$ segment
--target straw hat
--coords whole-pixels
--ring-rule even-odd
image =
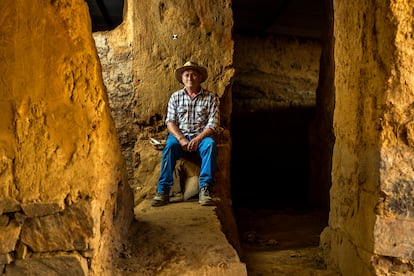
[[[190,69],[198,71],[201,75],[202,77],[200,83],[204,82],[207,78],[208,75],[207,70],[205,67],[200,66],[196,63],[195,62],[187,61],[183,66],[177,69],[176,68],[175,75],[177,80],[181,83],[182,83],[182,74],[185,70],[189,70]]]

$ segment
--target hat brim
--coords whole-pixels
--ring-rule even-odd
[[[205,67],[199,66],[183,66],[183,67],[176,69],[175,74],[176,78],[178,81],[178,82],[182,83],[182,73],[187,70],[195,70],[199,72],[202,77],[202,78],[200,81],[200,83],[204,82],[207,78],[208,75],[207,70]]]

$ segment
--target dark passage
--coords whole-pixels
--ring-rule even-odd
[[[328,218],[328,209],[319,210],[320,206],[324,206],[321,201],[329,196],[321,183],[310,182],[310,168],[314,169],[317,164],[310,164],[310,151],[315,163],[314,148],[309,148],[309,129],[315,115],[315,108],[288,108],[276,110],[260,110],[260,106],[254,106],[255,112],[243,112],[241,106],[252,106],[257,98],[252,97],[243,87],[246,83],[235,78],[233,89],[233,110],[231,124],[232,137],[231,182],[234,211],[241,245],[240,259],[247,264],[248,275],[337,275],[328,273],[322,259],[319,244],[319,235],[327,224]],[[324,10],[325,2],[321,0],[290,0],[260,1],[234,0],[232,6],[234,14],[234,33],[242,36],[265,39],[275,36],[284,36],[308,39],[318,39],[322,33],[322,29],[326,24],[324,18]],[[245,39],[235,40],[235,56],[243,60],[235,60],[236,72],[241,73],[239,77],[246,71],[261,73],[254,59],[250,60],[248,56],[237,55],[238,44],[244,46]],[[259,85],[252,84],[247,90],[253,89],[261,95]],[[264,60],[274,58],[270,52],[263,51]],[[267,76],[263,75],[263,82],[272,81]],[[251,96],[252,104],[246,103]],[[246,69],[246,64],[251,64],[251,68]],[[296,80],[286,75],[286,79]],[[252,43],[251,48],[258,46]],[[287,89],[291,83],[286,83]],[[270,98],[269,101],[278,101]]]
[[[233,200],[236,208],[242,207],[259,208],[302,208],[307,206],[308,200],[309,167],[308,148],[308,129],[314,113],[313,107],[306,109],[286,109],[273,112],[255,112],[235,115],[232,119],[232,136],[233,142],[231,166]]]
[[[315,110],[311,108],[303,109],[285,109],[272,112],[258,112],[232,115],[232,137],[233,141],[232,156],[232,190],[235,214],[241,246],[240,258],[245,262],[249,275],[337,275],[326,270],[319,245],[319,235],[327,224],[327,213],[316,208],[310,204],[309,179],[310,168],[308,134]]]

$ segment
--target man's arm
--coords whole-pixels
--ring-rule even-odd
[[[199,143],[206,137],[211,136],[215,133],[214,130],[208,127],[207,127],[199,134],[190,141],[187,146],[187,150],[191,152],[194,151],[196,151],[198,148]]]
[[[208,127],[206,128],[199,134],[194,138],[193,137],[193,141],[194,139],[198,139],[200,141],[206,137],[211,136],[216,132],[211,128]]]
[[[220,115],[219,114],[219,105],[220,103],[218,97],[212,94],[213,96],[209,109],[209,117],[208,122],[206,126],[203,131],[191,140],[187,146],[189,152],[190,151],[196,151],[198,148],[199,143],[206,137],[214,135],[215,132],[219,126]]]
[[[187,147],[189,143],[188,139],[184,136],[178,127],[174,122],[168,122],[167,124],[167,128],[170,134],[172,134],[179,142],[182,148],[186,151],[188,150]]]
[[[198,148],[199,143],[206,137],[211,136],[215,133],[213,129],[206,127],[201,133],[195,137],[190,141],[184,136],[178,127],[174,122],[168,122],[167,124],[167,128],[170,134],[172,134],[179,142],[183,150],[191,152],[197,150]]]

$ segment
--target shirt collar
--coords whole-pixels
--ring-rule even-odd
[[[200,88],[200,91],[196,94],[197,96],[203,93],[204,92],[203,88]],[[181,90],[184,92],[184,93],[188,95],[188,94],[185,87]]]

